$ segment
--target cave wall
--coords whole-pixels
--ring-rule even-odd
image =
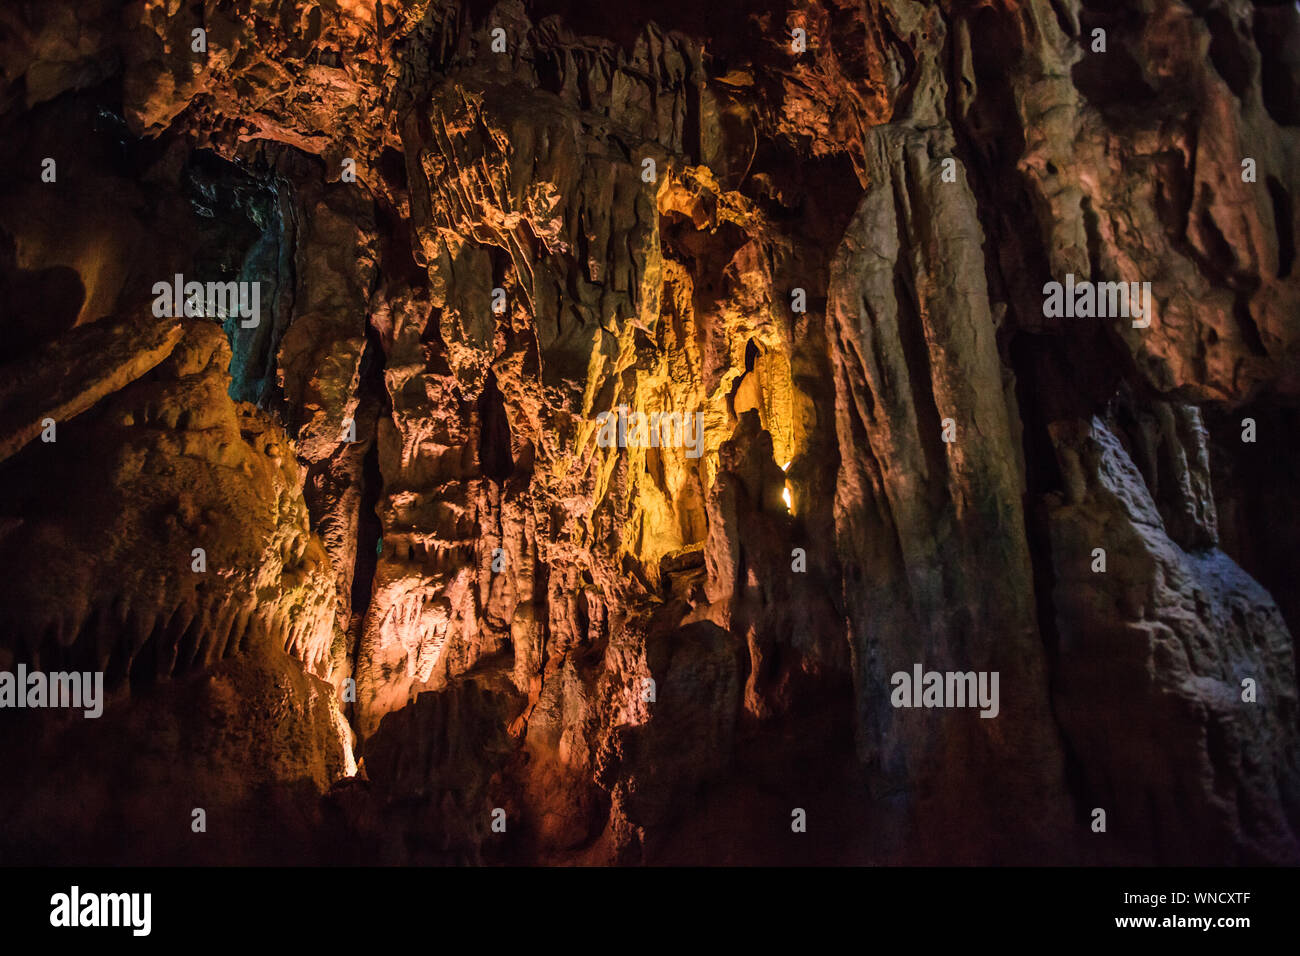
[[[54,2],[0,16],[0,339],[0,666],[105,671],[104,719],[4,713],[0,856],[41,861],[330,861],[404,863],[1247,863],[1300,861],[1300,764],[1290,435],[1297,399],[1297,15],[1293,7],[1220,0],[1168,2],[830,0],[591,9],[569,2],[317,4],[280,0]],[[911,668],[999,674],[999,713],[893,706],[892,677]],[[261,320],[247,328],[238,315],[156,316],[153,286],[172,277],[259,283]],[[1151,322],[1047,316],[1044,283],[1150,281]],[[604,447],[599,415],[622,408],[701,416],[698,447]]]

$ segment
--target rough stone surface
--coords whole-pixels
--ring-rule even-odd
[[[21,715],[32,734],[3,735],[0,756],[21,781],[95,755],[38,786],[0,784],[0,852],[37,860],[426,863],[1300,863],[1294,508],[1299,288],[1294,272],[1300,152],[1300,14],[1234,0],[1137,2],[844,0],[586,5],[567,0],[382,3],[51,1],[0,12],[0,294],[0,665],[106,669],[111,697],[99,722]],[[245,329],[236,316],[154,319],[152,285],[174,276],[261,284],[261,321]],[[924,669],[1000,674],[999,714],[892,706],[892,675]],[[1044,283],[1151,282],[1153,322],[1045,316]],[[698,447],[603,447],[598,415],[620,409],[700,417]],[[208,842],[187,841],[191,806],[211,805]],[[112,793],[113,773],[129,758],[136,790]],[[181,836],[147,838],[161,813]],[[58,420],[58,442],[38,440],[44,416]],[[111,818],[136,839],[96,837]]]

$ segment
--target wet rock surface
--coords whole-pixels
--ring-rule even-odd
[[[1300,863],[1293,442],[1300,288],[1294,275],[1298,139],[1295,11],[1226,0],[1116,5],[1072,0],[925,4],[911,0],[637,5],[616,12],[573,3],[50,2],[0,15],[0,268],[0,667],[105,672],[104,716],[1,710],[0,858],[38,862],[677,863]],[[996,716],[974,707],[899,706],[896,676],[914,669],[999,675]],[[1149,315],[1056,314],[1045,307],[1045,283],[1149,283]],[[174,278],[258,289],[259,312],[158,310],[155,285]],[[675,414],[654,443],[629,414]]]

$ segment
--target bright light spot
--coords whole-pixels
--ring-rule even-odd
[[[787,471],[791,463],[792,462],[788,461],[781,466],[782,472]]]
[[[791,490],[787,482],[782,493],[782,497],[788,511],[792,510],[792,499]]]

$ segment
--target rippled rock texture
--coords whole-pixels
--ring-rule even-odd
[[[51,0],[0,13],[0,569],[0,669],[103,671],[105,715],[1,710],[0,856],[41,862],[720,863],[1300,863],[1300,724],[1294,632],[1300,286],[1294,274],[1300,166],[1300,17],[1293,5],[1197,2],[819,0],[603,5],[555,0],[381,2]],[[900,706],[897,676],[914,670],[997,675],[995,708]],[[1046,285],[1148,282],[1149,312],[1095,317],[1045,307]],[[159,309],[157,285],[176,278],[258,291],[254,318],[235,306]],[[605,440],[619,414],[674,413],[667,441]]]

